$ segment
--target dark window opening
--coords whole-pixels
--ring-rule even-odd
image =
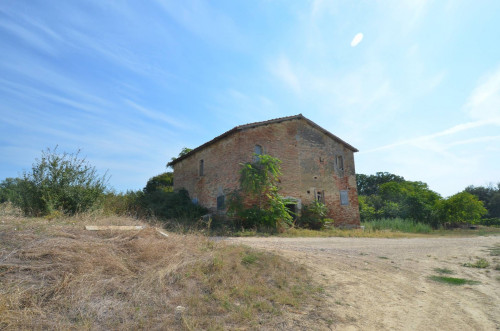
[[[349,205],[348,191],[346,190],[342,190],[341,189],[340,194],[341,205]]]
[[[217,197],[217,210],[221,210],[225,209],[225,196],[223,195]]]
[[[297,205],[295,204],[287,204],[286,207],[288,209],[288,213],[292,216],[293,220],[297,220]]]
[[[339,170],[344,170],[343,157],[341,156],[337,156],[337,166]]]
[[[324,191],[317,191],[316,194],[316,201],[324,204]]]
[[[199,165],[199,176],[204,176],[204,160],[200,160]]]

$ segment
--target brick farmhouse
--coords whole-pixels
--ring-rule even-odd
[[[186,189],[193,201],[206,207],[212,212],[224,213],[226,209],[225,201],[230,193],[239,188],[239,171],[242,163],[251,162],[257,154],[268,154],[281,160],[280,195],[296,200],[296,205],[292,207],[299,214],[303,205],[318,200],[324,203],[329,209],[328,217],[334,219],[336,226],[351,227],[359,226],[360,222],[359,208],[355,174],[354,155],[358,150],[300,114],[292,116],[238,126],[228,131],[169,163],[174,168],[174,190]]]

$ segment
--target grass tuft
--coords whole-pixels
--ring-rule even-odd
[[[255,252],[245,252],[244,256],[242,257],[241,262],[246,265],[248,265],[256,263],[259,257],[259,254]]]
[[[492,247],[488,248],[488,252],[489,251],[491,256],[500,256],[500,244],[498,244]]]
[[[365,231],[373,232],[374,231],[387,230],[403,232],[408,233],[432,233],[432,228],[430,225],[412,221],[412,220],[397,218],[391,219],[380,219],[362,223],[365,227]]]
[[[466,267],[477,268],[485,268],[489,267],[490,263],[485,259],[481,258],[475,263],[465,263],[462,265]]]
[[[473,285],[480,284],[480,282],[478,281],[471,280],[460,278],[449,277],[441,276],[430,276],[430,279],[437,282],[444,283],[452,285],[465,285],[463,284]]]
[[[454,271],[451,270],[446,268],[434,268],[434,271],[441,274],[454,274]]]

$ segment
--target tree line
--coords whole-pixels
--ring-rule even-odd
[[[99,209],[111,214],[127,214],[139,217],[151,217],[162,220],[176,219],[188,224],[196,223],[208,210],[192,202],[186,190],[173,192],[173,172],[166,172],[150,178],[142,190],[117,193],[108,188],[108,174],[101,175],[77,152],[72,154],[59,152],[56,148],[43,151],[40,158],[36,159],[30,170],[25,170],[19,178],[6,178],[0,182],[0,203],[9,201],[21,209],[26,216],[69,215]],[[365,222],[380,219],[400,218],[430,225],[435,228],[460,224],[479,224],[500,226],[500,182],[495,186],[469,186],[462,191],[445,199],[429,188],[427,184],[419,181],[409,181],[400,176],[385,172],[378,172],[373,175],[357,174],[357,182],[361,220]],[[304,206],[301,215],[294,215],[288,208],[293,202],[283,198],[279,193],[280,160],[268,155],[256,157],[254,162],[241,164],[240,175],[240,190],[233,192],[227,204],[229,216],[234,218],[225,225],[247,227],[265,226],[278,229],[293,226],[318,229],[334,221],[325,219],[328,210],[318,202]],[[190,149],[184,148],[178,157],[187,154]]]
[[[359,198],[361,221],[368,221],[385,218],[397,218],[410,219],[416,222],[428,224],[436,228],[442,225],[451,226],[466,224],[500,225],[500,182],[496,186],[480,187],[470,186],[450,197],[444,198],[430,189],[426,183],[419,181],[409,181],[400,176],[386,172],[378,172],[373,175],[360,174],[356,175]]]

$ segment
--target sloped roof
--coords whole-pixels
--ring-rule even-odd
[[[265,121],[251,123],[237,126],[230,130],[199,146],[188,153],[168,163],[167,166],[171,166],[184,159],[192,155],[210,145],[231,135],[236,132],[261,126],[266,125],[292,120],[303,120],[310,125],[315,128],[322,132],[334,140],[342,144],[354,152],[358,152],[358,150],[338,137],[334,135],[327,130],[321,127],[312,121],[308,119],[301,114],[291,116],[278,118]]]

